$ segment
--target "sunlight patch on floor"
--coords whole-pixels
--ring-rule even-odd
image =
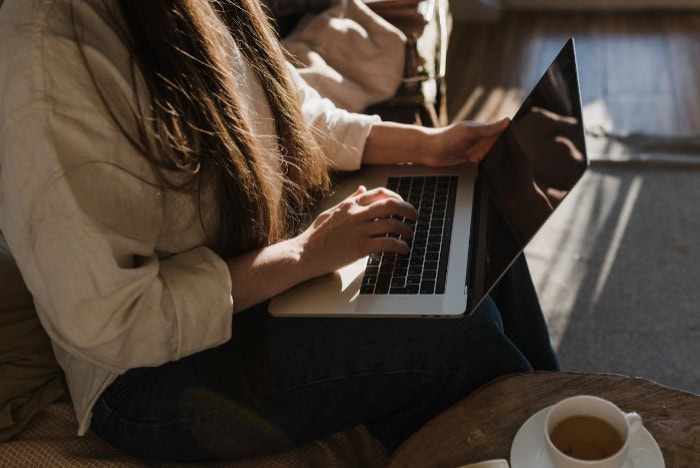
[[[525,250],[541,303],[551,329],[552,338],[556,348],[567,329],[569,319],[581,294],[591,295],[593,291],[582,291],[582,283],[586,277],[597,277],[600,293],[613,264],[632,209],[641,188],[641,179],[626,190],[618,177],[588,172],[530,243]],[[595,249],[600,251],[601,243],[605,243],[605,259],[593,258]],[[617,220],[613,237],[606,235],[611,220]],[[620,212],[620,196],[626,199]]]
[[[625,232],[628,225],[642,186],[642,176],[635,176],[626,195],[612,238],[609,242],[609,246],[605,255],[601,269],[597,279],[596,285],[593,291],[590,307],[593,308],[598,303],[601,294],[608,278]]]

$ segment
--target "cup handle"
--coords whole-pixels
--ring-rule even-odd
[[[637,413],[635,412],[625,413],[625,419],[627,420],[629,428],[629,435],[631,436],[636,433],[638,429],[642,426],[642,417]]]

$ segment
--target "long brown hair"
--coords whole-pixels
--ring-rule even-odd
[[[171,184],[170,188],[201,193],[204,184],[213,183],[216,191],[219,231],[213,241],[222,256],[235,255],[283,238],[294,229],[300,212],[318,189],[327,189],[329,182],[328,165],[304,120],[293,93],[293,87],[280,46],[258,0],[118,0],[125,23],[128,45],[149,90],[151,115],[139,116],[142,137],[139,145],[161,175],[174,169],[191,173],[187,184]],[[251,131],[238,97],[239,90],[234,80],[230,51],[233,44],[237,46],[259,79],[273,114],[282,159],[283,191],[281,203],[277,203],[272,195],[272,183],[265,172],[264,155]]]

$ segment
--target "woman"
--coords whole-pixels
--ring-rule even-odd
[[[415,217],[415,208],[388,190],[359,187],[356,193],[300,230],[306,204],[329,187],[329,170],[353,170],[364,164],[410,162],[437,166],[479,161],[508,122],[485,125],[463,123],[436,130],[382,122],[378,118],[344,112],[319,97],[287,66],[257,0],[6,0],[0,12],[1,72],[0,227],[36,303],[37,311],[66,375],[82,433],[90,429],[115,446],[138,456],[175,460],[206,460],[272,452],[363,423],[390,450],[434,415],[486,381],[504,373],[557,368],[544,323],[524,262],[518,263],[478,313],[458,321],[423,320],[279,319],[268,317],[264,302],[279,292],[375,251],[407,252],[404,240],[377,235],[389,232],[410,236],[410,228],[389,215]]]

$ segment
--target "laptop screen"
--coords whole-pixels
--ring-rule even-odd
[[[570,39],[529,95],[509,125],[480,164],[475,191],[470,248],[470,273],[467,279],[469,290],[468,311],[472,312],[478,306],[581,177],[588,166],[585,144],[581,104],[573,39]]]

